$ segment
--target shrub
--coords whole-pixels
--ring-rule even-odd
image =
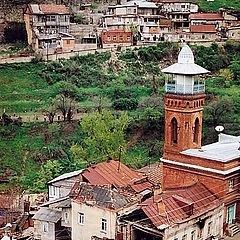
[[[116,110],[134,110],[136,109],[138,105],[138,101],[136,99],[132,98],[132,99],[125,98],[121,98],[119,99],[114,101],[112,105],[112,107]]]

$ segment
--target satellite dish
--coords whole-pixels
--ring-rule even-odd
[[[222,126],[217,126],[216,125],[215,130],[220,133],[224,130],[224,127]]]

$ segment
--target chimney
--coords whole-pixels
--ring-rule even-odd
[[[194,203],[184,198],[177,195],[174,195],[172,196],[175,201],[183,210],[188,216],[190,216],[194,213],[193,212]]]

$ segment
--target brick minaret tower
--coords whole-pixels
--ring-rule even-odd
[[[199,75],[207,73],[207,70],[194,63],[194,57],[189,45],[184,45],[178,56],[178,62],[162,70],[163,72],[168,74],[165,86],[165,133],[164,158],[167,159],[172,159],[175,155],[184,150],[192,148],[201,148],[202,117],[202,112],[205,99],[205,86],[204,81],[200,80]]]

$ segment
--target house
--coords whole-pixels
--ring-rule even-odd
[[[76,183],[72,191],[71,197],[72,199],[72,240],[105,239],[118,239],[118,236],[122,234],[117,231],[118,218],[123,214],[136,208],[139,198],[129,192],[121,193],[111,188],[111,186],[92,185],[85,183]]]
[[[191,25],[190,27],[191,41],[208,41],[212,42],[219,38],[217,34],[217,29],[216,31],[215,25]]]
[[[232,26],[234,27],[228,27],[226,31],[226,35],[228,39],[230,39],[238,41],[240,40],[240,26],[234,26],[236,27]]]
[[[239,222],[240,210],[239,187],[239,181],[240,167],[239,162],[240,158],[239,143],[240,137],[228,135],[221,133],[217,142],[204,146],[201,145],[202,131],[202,113],[205,100],[205,86],[204,79],[200,79],[200,75],[209,73],[208,71],[200,66],[194,63],[194,57],[190,48],[185,44],[178,56],[178,62],[162,70],[165,73],[170,77],[166,80],[165,89],[165,138],[164,153],[161,159],[163,166],[163,177],[162,186],[163,190],[171,188],[179,188],[179,186],[190,186],[198,181],[202,183],[224,203],[224,214],[223,216],[224,230],[235,228],[235,223]]]
[[[131,232],[132,240],[153,239],[157,240],[168,239],[209,239],[218,238],[223,236],[223,232],[221,227],[223,223],[223,218],[224,210],[223,205],[219,199],[213,194],[201,183],[198,182],[190,186],[171,189],[156,194],[139,205],[138,209],[128,214],[123,215],[120,219],[119,228],[122,228],[123,235],[123,239],[128,239]]]
[[[107,30],[109,31],[104,30],[102,31],[101,36],[103,48],[109,48],[113,46],[113,47],[120,46],[120,47],[125,46],[131,46],[132,44],[132,34],[131,32],[118,29],[116,30]]]
[[[197,13],[198,11],[198,5],[189,1],[183,0],[156,0],[157,4],[159,8],[160,13],[165,15],[169,20],[170,18],[172,22],[172,26],[173,30],[187,31],[189,27],[190,23],[189,17],[191,13]]]
[[[139,0],[135,1],[133,0],[121,5],[109,6],[108,9],[107,14],[102,17],[102,26],[104,29],[111,30],[121,29],[127,31],[131,31],[133,35],[138,35],[139,40],[142,39],[151,40],[155,40],[161,38],[161,30],[168,31],[171,26],[171,22],[165,17],[161,15],[157,14],[158,6],[154,3],[143,0]]]
[[[70,16],[70,9],[63,5],[45,4],[28,4],[25,12],[24,17],[28,39],[28,44],[31,45],[34,50],[45,49],[45,54],[53,53],[55,49],[60,48],[64,49],[66,46],[66,50],[73,49],[74,45],[74,41],[72,36],[69,36]]]
[[[90,216],[95,214],[107,214],[107,220],[106,224],[110,223],[109,220],[111,217],[111,224],[116,225],[117,215],[116,210],[119,214],[138,202],[143,201],[151,195],[154,188],[159,188],[160,183],[160,179],[155,176],[161,168],[156,166],[155,174],[148,173],[134,170],[128,167],[119,161],[112,160],[105,162],[99,163],[86,169],[64,174],[52,180],[48,183],[49,195],[49,201],[43,204],[33,217],[35,238],[40,239],[53,240],[62,238],[66,239],[72,234],[76,240],[80,229],[77,221],[78,217],[76,214],[83,208],[86,215]],[[93,236],[99,236],[99,223],[91,227],[92,232],[83,230],[87,237],[94,232]],[[105,201],[100,204],[106,204],[105,199],[111,196],[112,206],[118,201],[119,202],[115,210],[111,206],[98,205],[100,200]],[[115,236],[116,232],[109,229],[110,232],[105,232],[100,236]],[[92,193],[95,200],[87,199]],[[96,195],[100,192],[103,194]],[[80,195],[84,196],[83,200]]]
[[[62,221],[62,219],[66,219],[66,212],[69,213],[64,209],[68,209],[71,207],[71,203],[68,197],[69,196],[61,198],[60,198],[46,203],[41,205],[40,209],[36,213],[33,218],[34,222],[34,238],[39,240],[43,239],[48,240],[54,240],[61,239],[70,240],[71,238],[71,229],[70,225],[68,221]],[[70,215],[69,218],[67,219],[70,219]]]
[[[59,176],[48,182],[48,200],[50,201],[67,196],[68,196],[72,188],[76,181],[80,179],[80,174],[81,174],[83,170],[79,170],[74,172],[66,173],[64,174]]]
[[[193,25],[201,25],[205,24],[210,25],[214,25],[216,29],[220,29],[223,25],[224,18],[223,17],[221,13],[192,13],[189,18],[190,20],[190,24]]]

